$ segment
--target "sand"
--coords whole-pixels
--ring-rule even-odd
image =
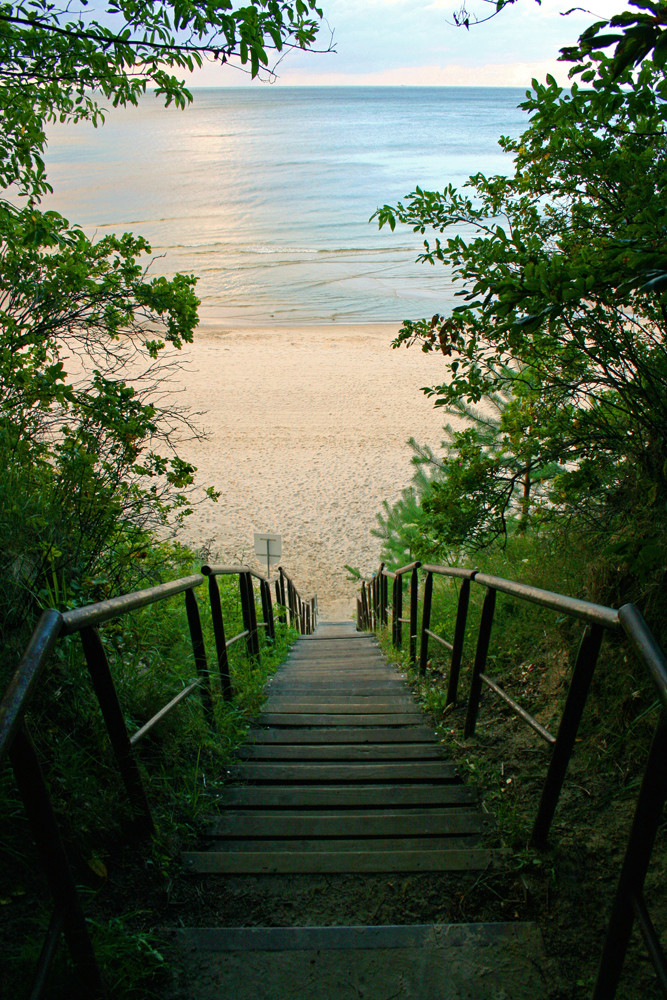
[[[347,579],[346,563],[369,575],[379,566],[381,542],[371,534],[384,499],[394,502],[412,479],[410,436],[437,449],[440,443],[443,415],[420,390],[420,386],[437,383],[443,372],[437,358],[416,348],[395,350],[390,346],[399,326],[358,325],[262,329],[199,329],[193,346],[188,348],[181,400],[199,413],[198,422],[207,431],[207,439],[181,448],[182,455],[197,464],[200,481],[220,491],[220,501],[199,506],[179,535],[205,556],[226,564],[242,561],[266,572],[266,564],[257,561],[253,552],[253,531],[270,531],[283,535],[282,563],[305,598],[317,593],[321,618],[332,620],[348,618],[354,614],[357,585]]]

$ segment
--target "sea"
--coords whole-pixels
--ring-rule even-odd
[[[437,190],[451,183],[460,188],[473,173],[511,173],[512,161],[498,146],[499,135],[520,135],[527,123],[527,114],[518,107],[526,92],[516,88],[298,87],[259,86],[193,90],[194,102],[184,110],[166,108],[151,94],[137,108],[109,109],[104,125],[53,126],[50,130],[46,166],[54,192],[44,203],[93,235],[129,231],[146,236],[152,248],[149,273],[169,275],[179,271],[198,275],[202,323],[228,328],[395,322],[451,310],[457,290],[445,268],[416,262],[424,238],[405,227],[379,229],[371,217],[378,206],[395,203],[419,187]]]

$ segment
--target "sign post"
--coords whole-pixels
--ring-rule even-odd
[[[254,550],[256,555],[260,558],[266,559],[267,569],[267,578],[270,578],[270,567],[279,561],[282,553],[282,538],[279,534],[264,532],[254,532]]]

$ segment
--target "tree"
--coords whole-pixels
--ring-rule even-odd
[[[0,618],[4,635],[30,626],[31,614],[43,603],[63,605],[101,597],[122,586],[135,585],[152,564],[146,553],[156,541],[154,530],[188,514],[195,469],[177,456],[180,438],[196,433],[187,414],[164,402],[166,379],[176,364],[174,352],[192,339],[197,320],[196,279],[190,275],[151,278],[147,271],[151,249],[144,239],[128,234],[93,240],[56,213],[39,211],[39,199],[49,189],[43,159],[49,122],[103,121],[105,100],[115,106],[136,103],[151,85],[167,104],[184,105],[191,95],[173,71],[193,69],[205,58],[238,59],[255,76],[269,65],[269,50],[279,55],[291,46],[312,45],[321,13],[313,0],[257,0],[236,10],[230,2],[147,3],[142,0],[111,0],[101,13],[90,13],[86,3],[58,8],[44,0],[22,0],[0,4],[0,188],[0,342],[0,459],[3,469],[0,527]]]
[[[667,325],[667,145],[664,110],[665,82],[661,64],[645,58],[637,70],[620,69],[615,57],[596,49],[592,63],[586,55],[574,69],[589,87],[575,83],[568,92],[549,77],[544,85],[534,81],[524,106],[530,115],[530,126],[518,140],[501,139],[501,147],[515,159],[511,177],[472,177],[465,190],[424,191],[419,187],[395,208],[386,205],[375,213],[380,225],[402,223],[427,236],[420,260],[449,267],[460,285],[463,302],[449,316],[405,322],[395,344],[418,342],[444,359],[445,378],[430,390],[442,406],[456,406],[462,400],[475,404],[497,391],[520,399],[529,414],[535,461],[550,472],[549,511],[582,522],[586,519],[614,545],[633,549],[633,557],[657,566],[664,553],[667,523],[667,355],[664,348]],[[465,224],[476,234],[465,240],[459,232]]]
[[[151,85],[167,104],[182,106],[192,98],[185,85],[173,72],[196,69],[207,58],[226,62],[236,57],[242,66],[249,65],[253,78],[268,68],[271,50],[281,56],[289,47],[312,47],[322,14],[315,0],[257,0],[235,9],[230,0],[213,4],[197,0],[152,3],[147,0],[109,0],[100,12],[90,10],[86,1],[58,8],[47,0],[21,0],[0,3],[0,107],[4,116],[0,146],[0,185],[17,184],[22,193],[37,196],[47,190],[42,157],[46,141],[45,128],[49,122],[91,120],[96,124],[105,118],[101,98],[116,106],[136,103]]]

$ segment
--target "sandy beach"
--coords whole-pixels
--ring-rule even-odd
[[[380,562],[380,541],[371,534],[383,500],[394,501],[411,479],[409,437],[438,448],[444,416],[419,389],[437,382],[442,373],[436,356],[423,354],[418,348],[394,350],[390,346],[399,326],[339,326],[259,329],[199,329],[193,346],[187,348],[180,401],[199,413],[198,422],[207,431],[207,439],[180,450],[199,467],[199,481],[220,491],[219,502],[198,507],[181,533],[182,539],[222,563],[244,561],[265,572],[267,567],[254,561],[253,530],[281,533],[284,549],[281,561],[304,597],[317,593],[321,618],[346,619],[354,612],[356,585],[346,579],[345,563],[371,574]]]

